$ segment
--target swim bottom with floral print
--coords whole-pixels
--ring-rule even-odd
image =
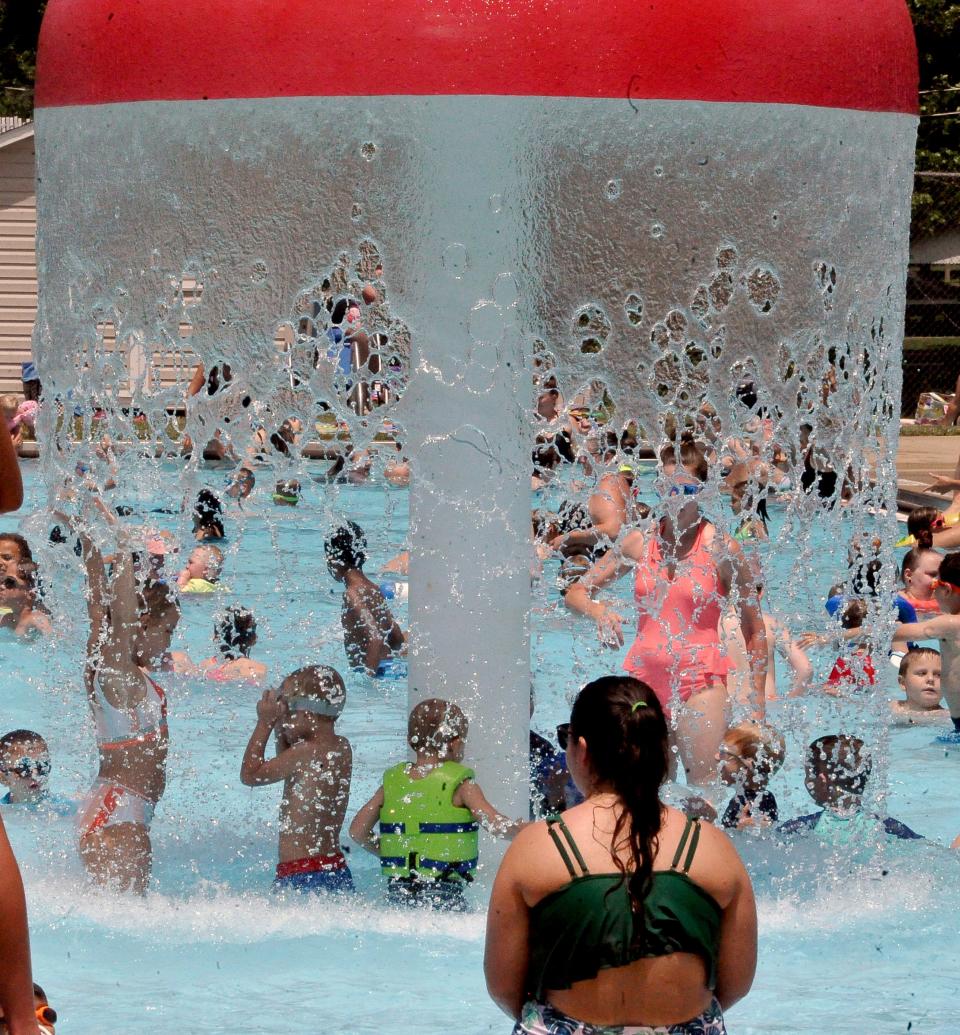
[[[595,1025],[569,1017],[548,1004],[527,1001],[522,1010],[521,1019],[515,1026],[512,1035],[727,1035],[719,1002],[714,998],[706,1010],[695,1018],[681,1023],[663,1026],[609,1025]]]

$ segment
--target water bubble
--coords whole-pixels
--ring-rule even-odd
[[[509,308],[517,304],[519,296],[519,289],[514,276],[510,273],[502,273],[497,276],[494,284],[493,295],[495,302],[503,308]]]
[[[573,332],[579,343],[581,353],[594,354],[602,351],[611,329],[611,323],[606,313],[601,306],[595,303],[588,303],[577,310],[574,315],[573,322]]]
[[[738,253],[736,248],[731,245],[726,245],[718,249],[716,253],[716,262],[718,269],[725,270],[730,270],[735,269],[738,263]]]
[[[748,273],[742,280],[747,290],[748,299],[753,307],[761,314],[769,313],[777,302],[781,289],[780,283],[772,271],[766,268],[757,266]]]
[[[658,240],[663,238],[665,234],[665,227],[659,223],[654,223],[651,227],[650,233],[653,238]]]
[[[443,267],[452,278],[458,280],[462,279],[469,266],[469,257],[466,249],[462,243],[452,243],[443,251],[441,259]]]
[[[640,296],[635,293],[631,293],[626,298],[624,304],[624,309],[630,323],[636,326],[642,322],[643,312],[643,302]]]
[[[679,310],[671,310],[667,315],[664,322],[668,331],[670,339],[675,342],[679,342],[683,337],[687,327],[687,317]]]
[[[489,199],[489,206],[492,213],[499,214],[502,209],[502,196],[498,193],[493,193]]]
[[[612,179],[607,182],[605,190],[607,198],[610,200],[616,200],[621,196],[622,190],[622,180],[618,179]]]
[[[376,144],[371,141],[363,142],[360,149],[361,156],[368,162],[373,160],[376,154],[377,150]]]
[[[471,310],[468,320],[468,328],[471,338],[476,342],[487,344],[498,344],[503,337],[504,321],[502,310],[495,302],[488,300],[480,300]]]
[[[733,278],[729,272],[723,270],[713,275],[708,287],[708,293],[712,307],[716,310],[721,311],[727,307],[732,299],[734,291]]]
[[[694,315],[701,323],[705,322],[707,315],[709,311],[710,303],[706,285],[700,284],[697,288],[691,301],[690,308]]]

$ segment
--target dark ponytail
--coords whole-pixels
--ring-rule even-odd
[[[636,916],[642,919],[644,901],[650,889],[663,812],[658,792],[668,776],[669,762],[667,728],[660,702],[649,686],[637,679],[625,676],[608,676],[592,681],[581,690],[573,706],[570,722],[570,737],[582,737],[588,746],[590,768],[599,783],[609,785],[624,805],[616,820],[611,847],[614,862],[627,881],[632,905]],[[629,865],[625,864],[616,849],[629,846]],[[642,938],[641,923],[636,926]]]
[[[942,515],[939,510],[931,507],[917,507],[908,514],[907,527],[908,533],[915,539],[917,546],[929,548],[933,546],[933,522]]]

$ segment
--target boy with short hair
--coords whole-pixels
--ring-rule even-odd
[[[937,739],[960,744],[960,552],[953,552],[946,555],[941,562],[938,579],[933,580],[934,596],[941,609],[941,614],[922,621],[898,624],[893,637],[895,643],[937,638],[940,642],[942,669],[941,689],[954,729]]]
[[[905,694],[905,700],[890,702],[894,721],[900,724],[911,724],[941,722],[949,717],[948,711],[942,706],[941,675],[941,653],[933,648],[912,647],[902,657],[899,668],[899,684]]]
[[[40,734],[26,729],[16,729],[0,737],[0,784],[6,786],[7,792],[0,800],[0,805],[20,805],[35,806],[49,799],[49,776],[51,769],[50,755],[46,741]]]
[[[863,814],[863,797],[872,768],[872,759],[862,740],[852,735],[842,733],[818,738],[809,745],[806,756],[805,783],[808,793],[821,808],[819,812],[802,816],[781,825],[779,829],[782,833],[791,834],[814,830],[822,840],[844,845],[856,839],[858,834],[867,825],[873,826],[879,817]],[[883,822],[884,833],[901,839],[922,839],[919,835],[898,820],[888,817]]]
[[[354,891],[352,876],[341,848],[340,836],[348,802],[352,772],[352,751],[349,741],[335,732],[335,723],[343,709],[347,693],[340,673],[328,666],[313,665],[294,672],[283,681],[278,692],[266,690],[257,705],[257,722],[244,754],[240,776],[245,786],[259,786],[284,781],[280,810],[279,855],[275,884],[278,889],[337,892]],[[276,756],[266,761],[264,754],[269,735],[276,729]]]
[[[416,704],[408,719],[408,743],[417,756],[413,763],[401,763],[386,771],[381,787],[355,816],[349,828],[351,839],[380,859],[381,873],[388,878],[388,898],[393,904],[410,905],[424,904],[457,911],[464,909],[463,888],[470,881],[478,863],[478,823],[496,837],[512,838],[524,824],[504,816],[491,805],[474,779],[475,772],[462,764],[469,721],[458,705],[433,697]],[[372,832],[379,820],[379,835]]]

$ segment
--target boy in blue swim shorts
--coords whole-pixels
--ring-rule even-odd
[[[342,677],[332,667],[317,665],[303,668],[285,678],[278,691],[266,690],[257,705],[257,722],[246,749],[241,768],[241,781],[247,786],[261,786],[283,781],[284,787],[280,808],[279,855],[275,884],[278,889],[306,892],[342,892],[354,890],[353,879],[339,840],[349,797],[352,769],[352,751],[348,740],[335,732],[335,723],[345,704],[346,692]],[[276,756],[265,760],[265,748],[272,732],[276,734]]]

